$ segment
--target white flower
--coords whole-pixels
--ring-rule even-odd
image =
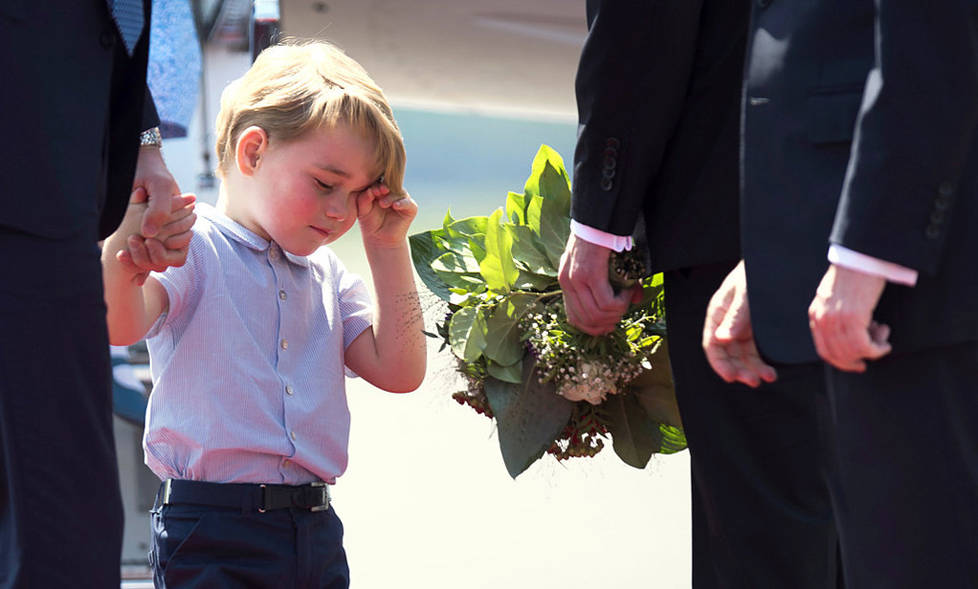
[[[579,366],[578,375],[574,379],[566,381],[558,388],[558,393],[570,401],[576,401],[585,400],[593,405],[597,405],[603,402],[609,394],[614,394],[618,392],[616,384],[609,370],[600,364],[593,362],[584,361]]]

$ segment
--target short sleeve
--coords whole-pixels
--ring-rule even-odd
[[[204,253],[207,249],[206,244],[206,238],[195,230],[188,248],[188,253],[185,265],[178,267],[169,267],[163,272],[151,272],[150,276],[158,281],[166,291],[168,299],[167,309],[157,320],[146,335],[147,339],[157,335],[181,315],[184,310],[193,306],[193,302],[199,297],[202,269],[204,265]]]
[[[372,322],[373,304],[365,282],[359,275],[347,271],[340,262],[336,259],[336,290],[339,309],[343,324],[344,348],[348,347],[364,330],[371,326]]]

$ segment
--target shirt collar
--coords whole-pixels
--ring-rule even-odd
[[[198,215],[209,220],[226,236],[256,251],[265,251],[274,245],[273,243],[261,237],[229,217],[214,207],[206,203],[199,203],[194,207]],[[276,244],[274,246],[280,249],[287,259],[298,266],[309,267],[309,259],[305,256],[299,256],[286,251]]]

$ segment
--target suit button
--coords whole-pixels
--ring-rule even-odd
[[[616,166],[616,160],[612,157],[605,157],[603,161],[603,168],[607,170],[614,170]]]
[[[617,150],[620,146],[620,140],[614,137],[609,137],[606,141],[606,147],[608,148]]]
[[[603,191],[609,191],[613,188],[613,183],[612,179],[608,177],[603,177],[600,186]]]
[[[945,197],[949,197],[953,195],[955,187],[951,181],[946,181],[941,183],[938,189],[939,195]]]
[[[928,238],[933,240],[938,238],[940,235],[940,228],[936,225],[932,224],[928,225],[925,231],[925,236]]]
[[[932,225],[936,226],[942,224],[944,221],[944,215],[943,211],[935,210],[930,216],[930,220]]]
[[[935,211],[946,211],[950,206],[950,198],[942,196],[940,196],[935,199],[934,206]]]
[[[115,40],[115,33],[108,31],[103,31],[99,37],[99,41],[101,46],[106,49],[110,49],[114,46]]]
[[[615,170],[606,168],[602,172],[602,177],[606,179],[610,179],[614,178],[615,174]]]

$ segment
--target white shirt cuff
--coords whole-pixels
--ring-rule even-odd
[[[570,224],[570,228],[573,234],[587,242],[605,247],[619,253],[624,250],[631,250],[633,245],[631,236],[622,236],[609,233],[578,222],[572,219]]]
[[[918,271],[903,266],[854,251],[838,244],[830,244],[828,255],[829,262],[836,265],[885,278],[890,282],[911,286],[915,286],[918,276]]]

